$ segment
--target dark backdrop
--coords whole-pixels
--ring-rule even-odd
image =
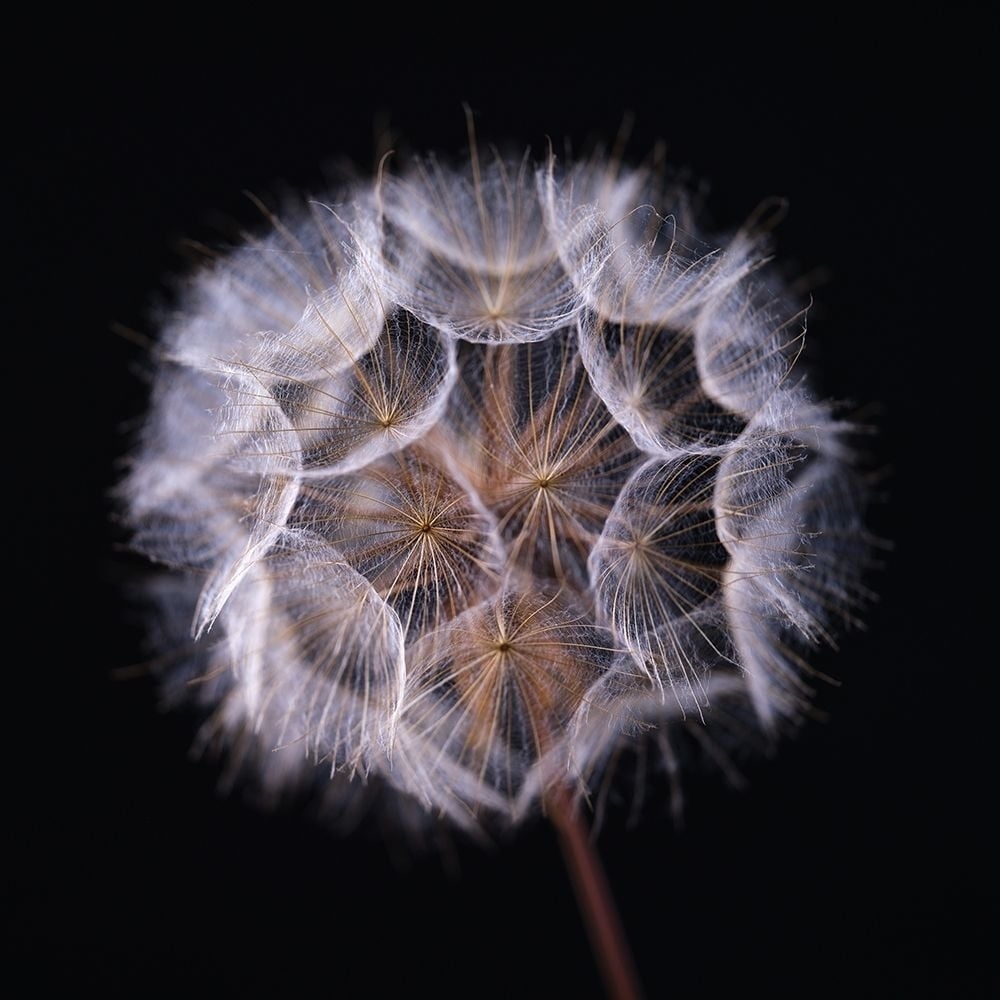
[[[976,83],[964,73],[978,59],[976,25],[924,25],[914,38],[820,14],[787,22],[655,15],[641,23],[566,28],[564,34],[496,27],[500,12],[477,11],[488,22],[412,27],[291,24],[291,32],[250,16],[209,42],[191,24],[118,26],[120,39],[54,48],[32,39],[33,68],[10,79],[13,182],[7,189],[9,346],[11,530],[15,554],[6,669],[19,692],[7,702],[12,847],[7,860],[9,947],[32,983],[287,995],[600,996],[600,987],[552,834],[540,823],[490,851],[458,841],[447,854],[411,855],[367,825],[345,837],[318,828],[299,804],[274,817],[216,793],[216,768],[188,759],[194,719],[158,714],[151,684],[115,673],[140,658],[140,629],[120,597],[132,569],[108,523],[107,491],[143,399],[143,349],[115,329],[154,333],[147,308],[184,263],[181,239],[217,240],[220,220],[253,224],[257,214],[242,192],[319,187],[342,156],[368,172],[386,127],[408,148],[458,152],[466,142],[463,100],[474,110],[481,138],[533,146],[614,138],[627,112],[635,115],[626,155],[636,160],[663,139],[670,162],[709,183],[708,210],[721,226],[737,224],[772,194],[791,206],[775,237],[790,274],[814,274],[808,353],[828,393],[870,405],[886,498],[873,513],[873,527],[893,543],[864,632],[851,635],[820,664],[843,683],[821,694],[829,719],[748,772],[750,788],[734,792],[716,775],[690,775],[686,826],[677,831],[656,783],[634,828],[613,810],[599,843],[649,996],[711,997],[738,986],[769,996],[985,996],[993,972],[986,953],[995,892],[987,851],[988,631],[971,560],[985,556],[986,499],[978,349],[984,335],[974,313],[990,295],[954,264],[978,256]],[[939,71],[940,52],[963,51],[958,74]],[[972,438],[980,464],[957,456]]]

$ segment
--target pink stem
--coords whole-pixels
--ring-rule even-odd
[[[548,815],[557,831],[563,856],[586,924],[592,947],[609,995],[614,1000],[639,1000],[642,994],[634,964],[605,872],[591,840],[588,831],[568,790],[564,788],[555,791],[548,797]]]

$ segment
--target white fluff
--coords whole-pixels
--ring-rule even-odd
[[[315,772],[378,779],[431,812],[468,826],[515,824],[565,783],[587,793],[622,746],[653,739],[675,770],[674,737],[681,730],[716,732],[744,705],[769,736],[796,722],[811,701],[807,654],[855,613],[866,556],[861,479],[851,467],[845,427],[807,392],[794,368],[803,340],[805,311],[775,290],[764,247],[746,232],[715,244],[695,230],[683,191],[661,196],[649,173],[598,160],[566,165],[476,156],[456,168],[430,159],[297,212],[193,276],[162,331],[163,351],[150,417],[122,491],[136,548],[184,574],[199,640],[213,681],[201,688],[219,703],[214,725],[273,790]]]

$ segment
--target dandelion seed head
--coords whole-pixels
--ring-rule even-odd
[[[136,549],[168,566],[175,582],[159,591],[174,608],[188,594],[216,733],[262,772],[265,786],[297,782],[304,774],[380,782],[428,811],[468,826],[513,824],[542,807],[554,788],[590,793],[616,748],[654,733],[671,766],[674,735],[693,724],[710,734],[730,705],[741,703],[769,738],[797,724],[814,697],[808,655],[855,616],[866,559],[863,489],[848,446],[851,429],[810,393],[796,366],[805,332],[805,310],[778,289],[765,245],[747,230],[713,243],[695,230],[684,192],[662,192],[644,172],[599,159],[569,164],[473,154],[465,164],[447,167],[431,156],[292,213],[193,277],[164,327],[150,415],[121,492]]]

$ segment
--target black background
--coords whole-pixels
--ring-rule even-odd
[[[134,564],[116,548],[106,495],[144,399],[144,349],[116,329],[153,334],[148,307],[186,265],[181,240],[217,241],[221,223],[255,224],[257,213],[242,191],[318,190],[343,156],[368,173],[385,130],[405,148],[460,152],[467,140],[462,101],[473,108],[480,138],[533,147],[614,139],[627,112],[635,115],[626,157],[637,161],[662,139],[670,162],[709,183],[708,210],[719,226],[735,226],[771,195],[791,205],[775,238],[790,275],[814,275],[808,353],[826,393],[859,401],[880,429],[872,444],[886,496],[873,513],[873,528],[892,542],[864,632],[851,634],[820,665],[843,682],[820,697],[830,718],[749,771],[749,789],[734,792],[717,775],[689,775],[686,825],[677,831],[656,783],[634,828],[614,810],[598,842],[649,997],[705,997],[739,986],[767,996],[985,996],[995,971],[989,959],[995,910],[988,804],[990,625],[971,566],[989,551],[982,535],[990,513],[982,472],[993,439],[980,420],[979,347],[989,294],[971,276],[986,198],[974,189],[981,153],[974,81],[964,73],[979,57],[976,25],[926,25],[907,36],[822,15],[775,22],[654,15],[648,21],[541,33],[528,27],[401,25],[290,24],[287,36],[275,10],[208,41],[190,25],[120,26],[122,40],[43,52],[11,85],[14,182],[7,190],[10,327],[13,453],[10,529],[16,557],[6,671],[25,692],[8,700],[9,948],[32,983],[292,995],[601,996],[600,985],[552,833],[540,822],[490,850],[458,841],[447,853],[415,854],[367,826],[349,835],[330,835],[298,804],[274,817],[216,791],[217,769],[188,758],[194,719],[158,713],[152,685],[117,673],[141,657],[141,630],[121,598]],[[958,70],[943,70],[949,52],[962,52]],[[972,442],[979,464],[957,451]]]

